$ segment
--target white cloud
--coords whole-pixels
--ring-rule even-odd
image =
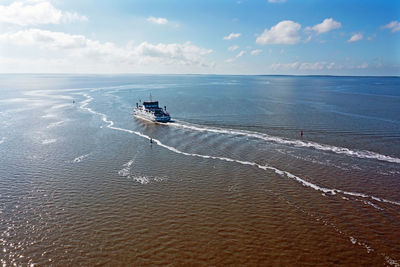
[[[231,40],[235,38],[237,38],[241,36],[241,33],[232,33],[227,36],[223,37],[223,40]]]
[[[240,47],[236,45],[234,45],[229,47],[228,48],[229,51],[234,51],[238,49]]]
[[[285,20],[280,22],[274,26],[269,29],[265,29],[263,33],[256,39],[256,43],[264,45],[267,44],[295,44],[300,41],[300,37],[298,32],[302,26],[300,24],[289,20]]]
[[[242,57],[245,53],[246,55],[246,51],[243,50],[239,52],[236,56],[236,58]]]
[[[131,54],[140,59],[142,63],[154,62],[155,63],[157,62],[163,64],[197,65],[208,66],[208,64],[201,58],[204,56],[212,52],[212,50],[208,49],[201,48],[194,45],[189,42],[182,44],[165,44],[161,43],[157,44],[152,44],[144,42],[137,46],[131,49]]]
[[[325,33],[335,29],[341,28],[341,23],[333,20],[333,18],[326,18],[322,23],[314,25],[313,27],[307,27],[306,30],[312,30],[319,34]]]
[[[359,41],[363,39],[363,35],[361,33],[357,33],[351,36],[351,38],[346,42],[354,42]]]
[[[61,19],[61,21],[65,22],[82,21],[88,21],[88,19],[87,17],[83,15],[79,15],[78,13],[74,12],[70,12],[66,11],[68,12],[63,13],[63,15]]]
[[[400,22],[398,21],[393,21],[389,23],[383,26],[382,25],[382,29],[391,29],[391,30],[393,33],[399,31],[400,31]]]
[[[361,64],[356,66],[355,68],[360,69],[365,69],[369,67],[369,64],[365,62]]]
[[[339,65],[333,62],[323,62],[325,61],[317,62],[300,62],[296,61],[298,62],[286,63],[276,63],[269,65],[269,69],[276,71],[315,71],[328,70],[337,69],[341,69],[344,67],[341,65]]]
[[[61,32],[53,32],[45,30],[35,29],[31,29],[29,30],[24,30],[13,33],[5,33],[0,35],[0,41],[6,42],[18,45],[36,45],[40,47],[40,48],[59,49],[84,48],[88,45],[88,39],[81,35],[72,35]]]
[[[319,61],[315,62],[299,62],[299,61],[288,63],[274,63],[268,66],[268,69],[273,72],[299,73],[321,73],[332,72],[340,70],[364,70],[369,69],[375,67],[380,67],[382,66],[381,62],[375,65],[368,64],[367,62],[364,62],[357,64],[350,62],[352,59],[346,60],[347,62],[343,64],[339,64],[334,62]]]
[[[20,25],[21,26],[31,25],[48,24],[57,24],[61,22],[84,21],[88,20],[86,16],[82,16],[75,12],[64,12],[60,10],[55,8],[49,1],[43,0],[37,1],[20,1],[14,2],[7,6],[3,5],[0,5],[0,22]]]
[[[61,32],[55,32],[37,29],[30,29],[11,33],[0,34],[0,42],[13,45],[36,47],[43,50],[47,50],[56,51],[59,56],[63,58],[67,56],[72,62],[76,59],[87,60],[93,62],[107,63],[108,62],[119,64],[145,65],[154,64],[169,65],[174,64],[184,66],[191,66],[212,67],[212,64],[203,58],[212,52],[212,50],[199,47],[187,42],[180,44],[179,43],[165,44],[161,43],[155,44],[144,42],[136,46],[129,44],[125,47],[120,47],[110,42],[101,42],[89,39],[82,35],[73,35]]]
[[[269,3],[282,3],[286,2],[286,0],[268,0]]]
[[[308,34],[310,35],[304,40],[305,43],[309,42],[312,38],[312,34]],[[306,27],[306,31],[312,28],[310,28],[310,27]]]
[[[147,18],[147,22],[148,21],[152,23],[159,24],[161,25],[162,24],[167,24],[168,22],[169,21],[165,18],[161,18],[161,17],[158,18],[151,16]]]
[[[244,55],[245,53],[246,55],[246,51],[244,50],[240,51],[234,58],[230,58],[226,60],[224,61],[228,63],[229,63],[233,62]]]
[[[253,55],[257,55],[261,53],[263,51],[260,49],[255,49],[257,50],[252,50],[250,54]]]

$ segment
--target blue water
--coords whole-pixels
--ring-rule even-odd
[[[335,264],[398,265],[400,261],[399,233],[400,199],[400,79],[396,77],[335,77],[180,75],[70,75],[2,74],[0,82],[0,243],[3,247],[0,257],[4,265],[21,264],[58,265],[131,264],[223,265],[234,264],[253,266],[265,262],[282,265],[330,265]],[[150,93],[172,115],[173,123],[156,124],[132,117],[132,109],[139,100],[148,100]]]

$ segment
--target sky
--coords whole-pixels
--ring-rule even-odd
[[[296,75],[359,75],[400,76],[400,0],[325,0],[168,0],[112,0],[20,0],[14,1],[0,0],[0,73],[93,73],[106,74],[129,73],[170,74],[271,74]]]

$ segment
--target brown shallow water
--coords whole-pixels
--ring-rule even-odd
[[[273,134],[257,135],[251,128],[209,126],[177,120],[173,124],[161,125],[132,118],[128,111],[130,102],[118,96],[119,89],[114,88],[97,91],[83,90],[34,91],[11,99],[1,114],[2,118],[0,152],[0,259],[4,266],[20,265],[55,266],[129,265],[138,266],[161,265],[184,266],[295,266],[299,265],[338,266],[400,266],[400,191],[399,186],[400,168],[396,155],[381,159],[374,157],[386,154],[376,150],[373,159],[337,153],[324,147],[306,147],[315,140],[284,137],[275,138]],[[21,109],[20,101],[29,103],[29,109]],[[351,142],[351,134],[341,136]],[[156,141],[149,145],[149,136]]]

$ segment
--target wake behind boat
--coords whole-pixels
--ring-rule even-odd
[[[150,94],[150,101],[144,101],[142,105],[139,105],[139,103],[136,103],[136,107],[134,109],[134,116],[148,120],[155,122],[164,122],[162,123],[168,122],[172,119],[171,118],[169,114],[166,110],[166,106],[165,105],[163,109],[159,107],[159,102],[157,101],[152,101],[152,98]]]

